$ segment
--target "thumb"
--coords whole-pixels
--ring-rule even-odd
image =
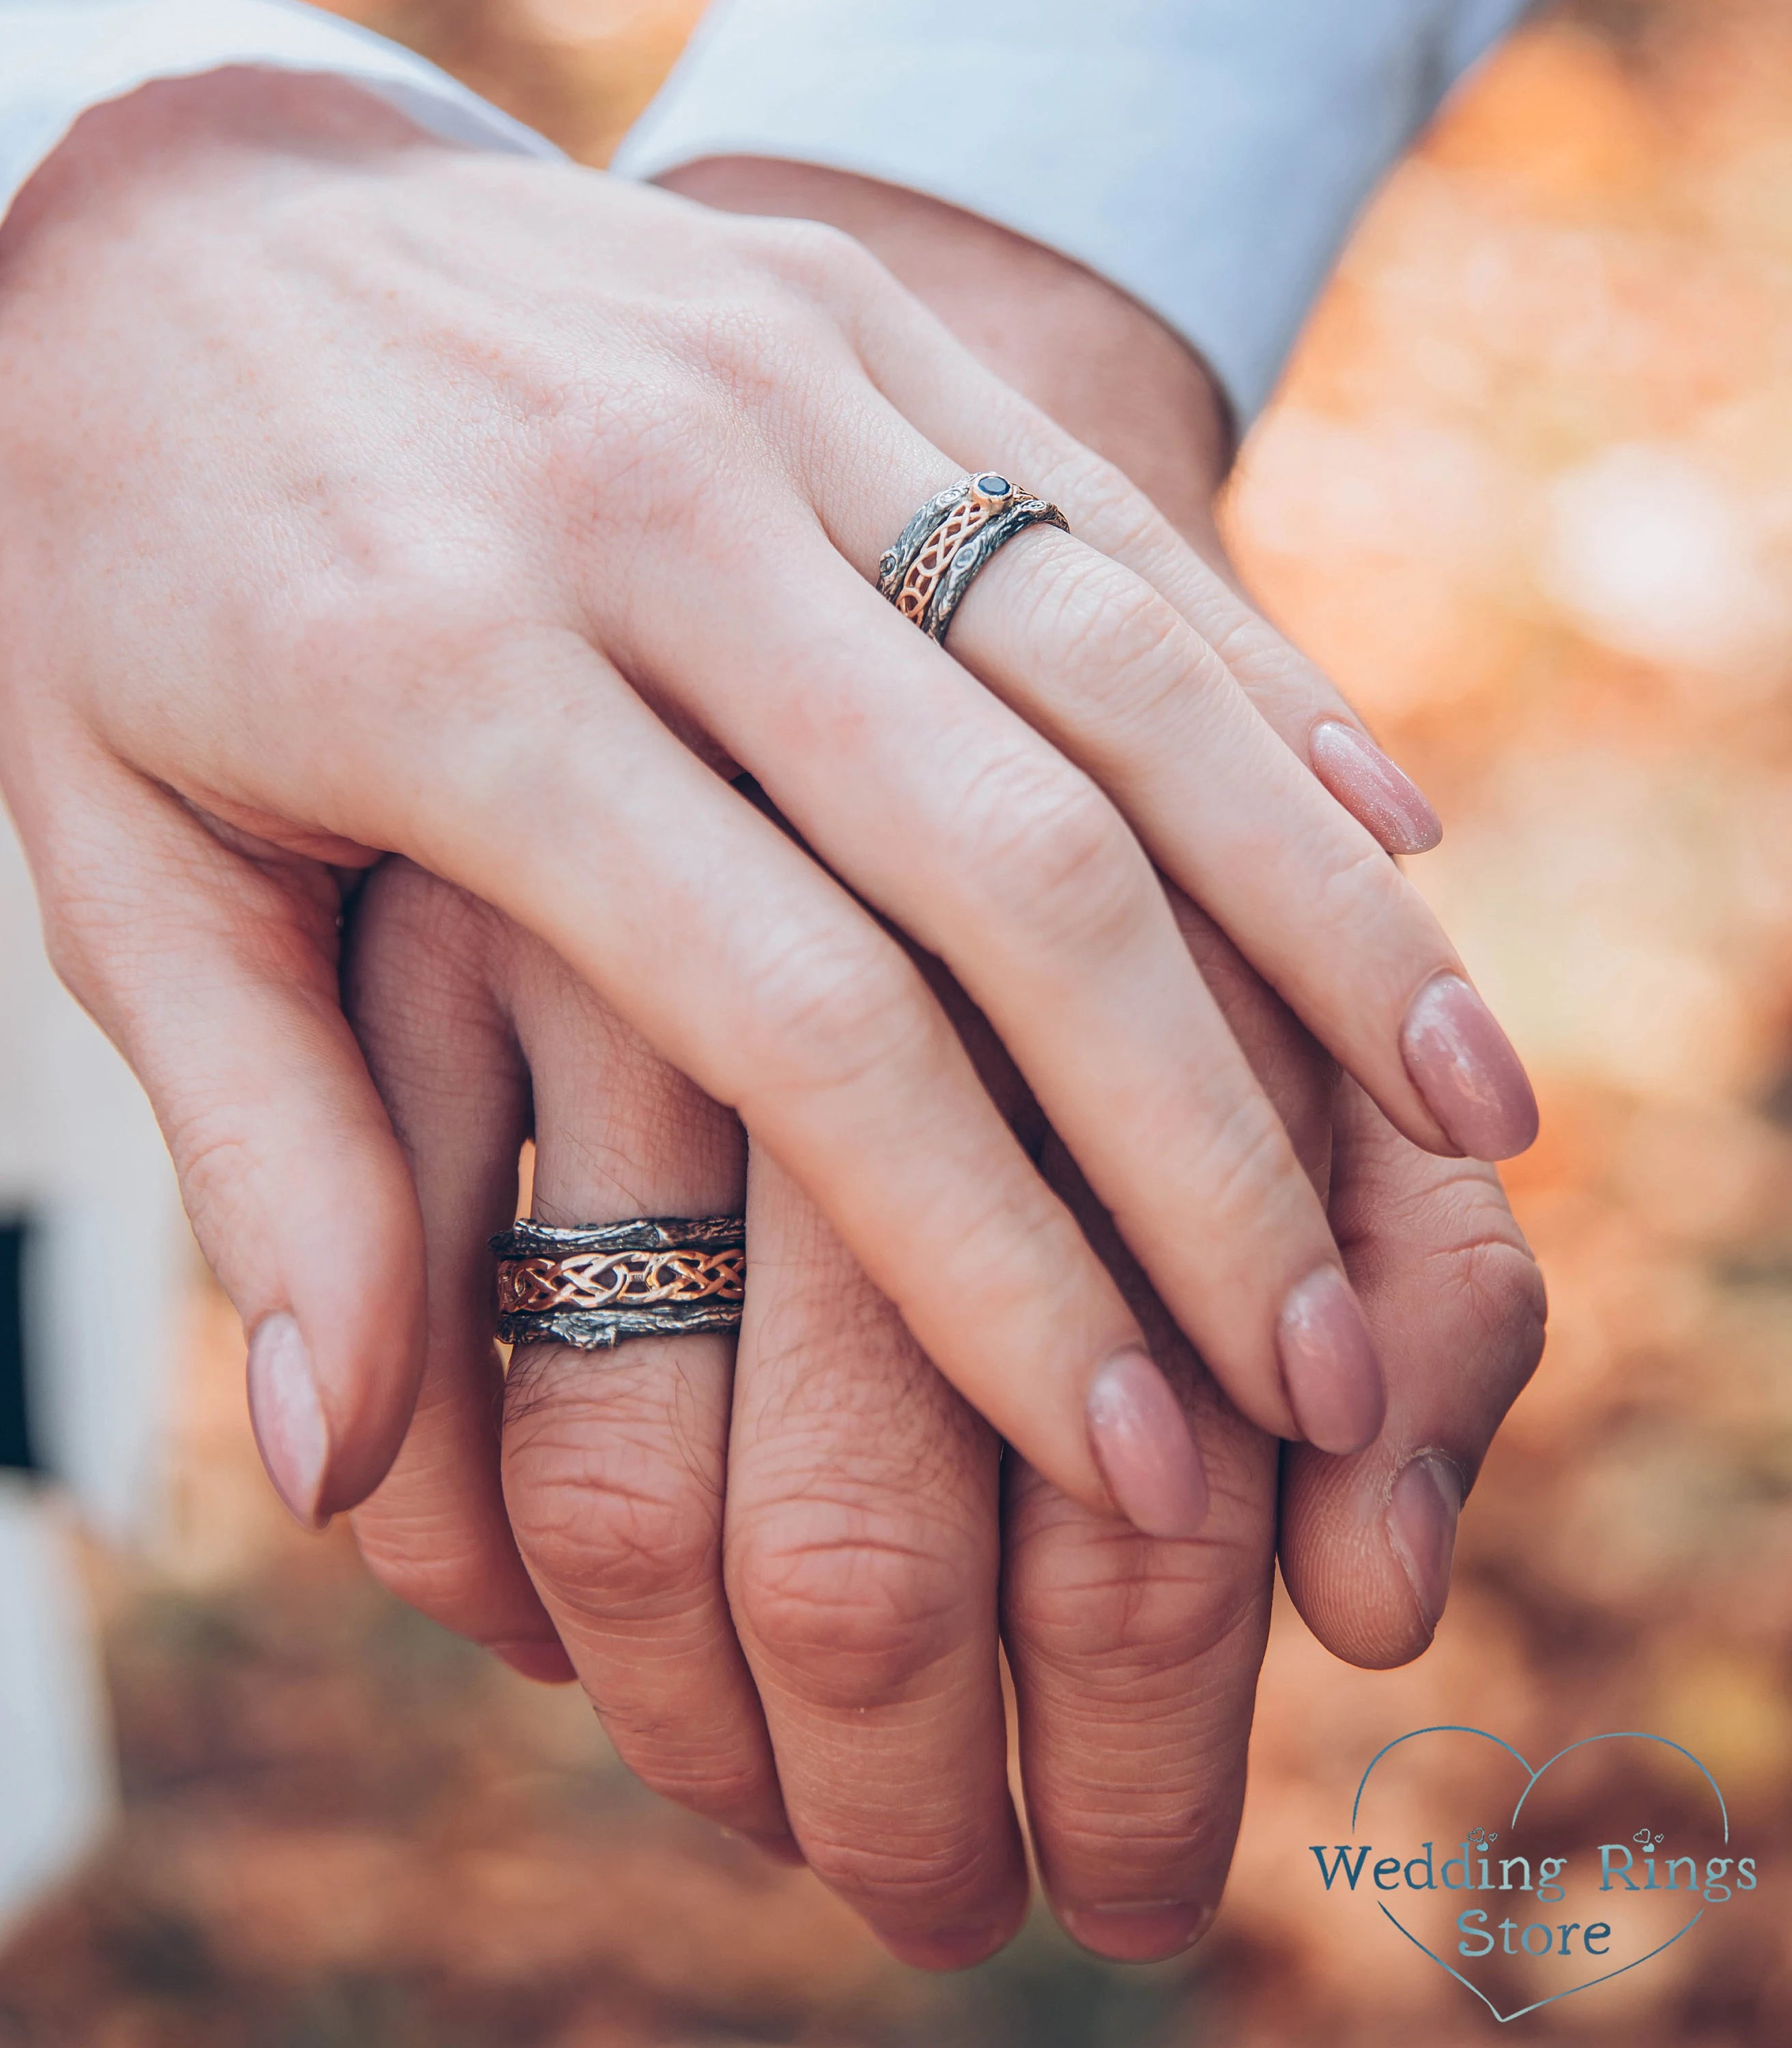
[[[1329,1457],[1305,1445],[1284,1445],[1280,1553],[1285,1584],[1309,1627],[1336,1656],[1370,1669],[1406,1662],[1427,1646],[1445,1606],[1458,1513],[1497,1429],[1539,1361],[1546,1309],[1542,1278],[1491,1165],[1436,1158],[1408,1143],[1353,1083],[1340,1092],[1331,1214],[1336,1236],[1386,1368],[1389,1397],[1385,1425],[1374,1442],[1352,1457]]]
[[[323,864],[273,852],[257,859],[231,848],[167,793],[110,762],[81,777],[83,805],[59,804],[53,822],[26,801],[19,822],[37,875],[47,943],[56,970],[124,1054],[146,1091],[172,1153],[187,1210],[204,1252],[241,1316],[249,1339],[248,1396],[255,1435],[273,1482],[293,1515],[311,1527],[359,1502],[378,1483],[399,1449],[414,1401],[422,1356],[422,1239],[409,1172],[339,1007],[336,976],[339,890]]]

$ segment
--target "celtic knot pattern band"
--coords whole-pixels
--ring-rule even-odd
[[[564,1228],[525,1219],[491,1241],[498,1257],[498,1334],[513,1345],[553,1342],[589,1349],[607,1348],[628,1338],[739,1328],[744,1290],[744,1224],[738,1216],[702,1219],[643,1219],[611,1225]]]
[[[1000,474],[987,471],[962,479],[925,503],[880,560],[877,588],[902,614],[941,644],[956,610],[976,576],[1006,542],[1034,524],[1050,524],[1068,532],[1068,522],[1057,506],[1023,491]]]

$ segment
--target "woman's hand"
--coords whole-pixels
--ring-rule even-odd
[[[1177,1320],[1259,1426],[1346,1450],[1374,1434],[1381,1383],[1317,1196],[1181,941],[1152,862],[1188,890],[1411,1141],[1439,1152],[1505,1153],[1530,1137],[1524,1079],[1429,913],[1308,766],[1318,727],[1359,730],[1337,700],[1242,617],[1137,492],[983,370],[848,239],[816,228],[736,220],[581,172],[447,152],[347,87],[243,74],[151,89],[88,117],[26,192],[0,239],[0,568],[6,787],[37,875],[57,964],[143,1076],[169,1136],[200,1236],[251,1328],[258,1415],[303,1451],[302,1508],[326,1513],[364,1495],[402,1435],[422,1357],[418,1220],[406,1173],[335,999],[337,872],[394,848],[514,916],[749,1131],[802,1188],[952,1382],[1056,1484],[1088,1507],[1154,1517],[1118,1480],[1125,1441],[1164,1401],[1123,1293],[991,1107],[922,976],[855,895],[943,960],[983,1008]],[[1023,536],[980,579],[944,656],[875,595],[867,573],[913,506],[962,469],[995,461],[1060,500],[1083,537]],[[712,772],[724,760],[752,769],[826,867],[794,846]],[[1266,659],[1277,673],[1255,707],[1237,671]]]

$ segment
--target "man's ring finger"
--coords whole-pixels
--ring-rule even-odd
[[[498,1266],[498,1334],[512,1345],[554,1342],[588,1350],[610,1348],[629,1338],[738,1329],[741,1321],[745,1265],[743,1218],[732,1216],[698,1219],[639,1219],[612,1224],[561,1228],[526,1217],[491,1241]]]

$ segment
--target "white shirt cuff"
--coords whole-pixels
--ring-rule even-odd
[[[930,194],[1064,252],[1119,285],[1183,335],[1214,368],[1244,421],[1262,406],[1363,201],[1463,71],[1522,13],[1526,0],[716,0],[665,90],[625,142],[613,169],[643,180],[704,157],[742,154],[825,165]]]
[[[426,130],[451,142],[553,157],[560,154],[548,141],[506,115],[423,60],[355,25],[292,0],[0,0],[0,217],[38,165],[53,151],[83,111],[157,80],[196,76],[227,66],[249,65],[347,77],[379,95]]]

